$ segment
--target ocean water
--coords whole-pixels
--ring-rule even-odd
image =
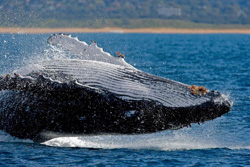
[[[103,33],[99,34],[71,34],[80,40],[88,42],[93,39],[106,51],[114,55],[118,51],[126,55],[126,61],[137,68],[143,71],[189,84],[203,85],[211,90],[217,90],[227,95],[234,103],[232,110],[221,117],[200,125],[192,124],[192,127],[149,134],[137,135],[105,135],[62,137],[53,139],[40,144],[27,140],[20,140],[0,130],[0,166],[124,166],[250,166],[250,35],[230,34],[211,34],[207,35],[185,34],[128,34]],[[46,41],[50,34],[0,34],[0,74],[4,75],[22,66],[47,57],[51,54],[60,56],[47,45]]]

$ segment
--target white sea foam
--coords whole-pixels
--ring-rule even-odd
[[[174,135],[168,135],[160,137],[156,135],[107,135],[89,136],[67,137],[61,137],[50,140],[43,143],[41,143],[49,146],[62,147],[70,147],[91,148],[114,149],[124,148],[133,149],[151,149],[171,151],[172,150],[180,150],[203,149],[223,148],[234,149],[249,149],[250,147],[238,146],[232,146],[216,144],[216,142],[212,140],[213,141],[205,140],[200,140],[197,138],[190,136],[182,135],[178,133]]]
[[[148,149],[168,151],[177,150],[207,149],[219,148],[236,149],[250,149],[249,145],[231,143],[231,142],[224,138],[216,136],[216,131],[212,128],[213,129],[206,128],[203,132],[199,126],[195,126],[191,128],[185,128],[180,130],[174,131],[167,131],[156,133],[151,134],[135,135],[104,135],[86,136],[64,137],[58,137],[42,143],[49,146],[60,147],[69,147],[90,148],[113,149],[127,148],[130,149]]]

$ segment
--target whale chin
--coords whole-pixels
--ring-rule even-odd
[[[0,78],[0,129],[5,131],[14,136],[24,139],[30,139],[40,142],[62,135],[115,133],[122,134],[134,134],[151,133],[171,129],[177,129],[189,126],[193,123],[199,123],[214,119],[230,111],[233,103],[224,95],[219,92],[213,91],[208,91],[204,92],[197,90],[190,90],[188,85],[146,73],[137,69],[130,65],[121,57],[114,57],[105,52],[94,43],[90,45],[68,35],[59,34],[51,36],[48,40],[48,43],[54,46],[67,51],[76,56],[74,59],[61,59],[40,61],[31,65],[26,66],[14,72],[14,75],[8,75]]]

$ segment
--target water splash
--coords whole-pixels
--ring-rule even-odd
[[[39,56],[39,61],[46,60],[50,60],[65,59],[71,59],[76,57],[70,54],[70,53],[65,50],[62,49],[58,47],[56,47],[52,45],[50,45],[50,47],[51,48],[45,49],[43,54]]]
[[[205,149],[223,148],[232,149],[250,149],[250,146],[245,144],[236,144],[226,140],[224,138],[216,137],[216,133],[212,127],[212,131],[206,131],[210,128],[203,129],[196,126],[192,128],[186,128],[176,131],[166,131],[152,134],[132,135],[104,135],[86,136],[64,137],[60,137],[52,139],[41,144],[49,146],[58,147],[67,147],[90,148],[113,149],[127,148],[125,149],[141,149],[160,150],[165,151],[182,150]]]
[[[32,54],[33,56],[28,57],[30,58],[26,58],[24,57],[20,63],[21,64],[22,64],[21,66],[16,68],[13,72],[14,73],[18,73],[18,75],[21,71],[23,76],[24,75],[28,74],[31,71],[35,69],[39,69],[39,62],[47,61],[52,60],[70,59],[72,59],[76,56],[70,54],[70,53],[54,46],[50,45],[50,47],[49,48],[45,48],[42,52],[37,52]],[[27,73],[24,72],[26,71]]]

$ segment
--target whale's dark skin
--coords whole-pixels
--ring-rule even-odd
[[[0,78],[0,129],[5,131],[12,135],[22,139],[31,139],[38,142],[46,141],[52,137],[44,136],[44,132],[52,132],[64,134],[97,134],[108,133],[133,134],[150,133],[170,129],[177,129],[188,126],[192,123],[198,123],[214,119],[230,111],[232,105],[231,101],[225,99],[221,93],[212,91],[202,96],[210,99],[200,104],[182,107],[169,107],[155,100],[143,99],[131,100],[122,99],[119,95],[104,88],[94,89],[90,87],[83,86],[73,79],[69,82],[58,82],[49,78],[44,73],[40,74],[32,74],[32,78],[16,75],[11,77],[9,76]],[[123,69],[130,78],[137,78],[136,76],[143,76],[148,80],[163,83],[172,81],[141,72],[134,71]],[[201,98],[197,95],[191,95],[185,86],[173,82],[173,87],[180,87],[187,92],[187,97]],[[68,77],[63,74],[62,77]]]
[[[121,100],[114,95],[108,92],[96,92],[90,89],[84,89],[73,82],[67,84],[63,84],[52,82],[42,76],[38,76],[36,80],[17,78],[2,79],[0,85],[5,89],[12,90],[5,93],[0,99],[1,112],[0,113],[0,128],[14,136],[24,139],[31,139],[40,142],[49,139],[42,135],[42,132],[50,131],[71,134],[87,134],[110,133],[115,133],[130,134],[155,132],[168,129],[176,129],[188,126],[192,123],[198,123],[213,119],[222,115],[230,110],[231,106],[229,102],[225,102],[221,104],[216,104],[211,101],[198,106],[194,106],[187,108],[172,108],[159,105],[154,102],[142,101],[131,101],[129,102]],[[210,94],[214,99],[221,98],[221,94],[217,92],[211,92]],[[132,110],[136,112],[128,118],[127,112]],[[35,90],[40,87],[39,91]]]

